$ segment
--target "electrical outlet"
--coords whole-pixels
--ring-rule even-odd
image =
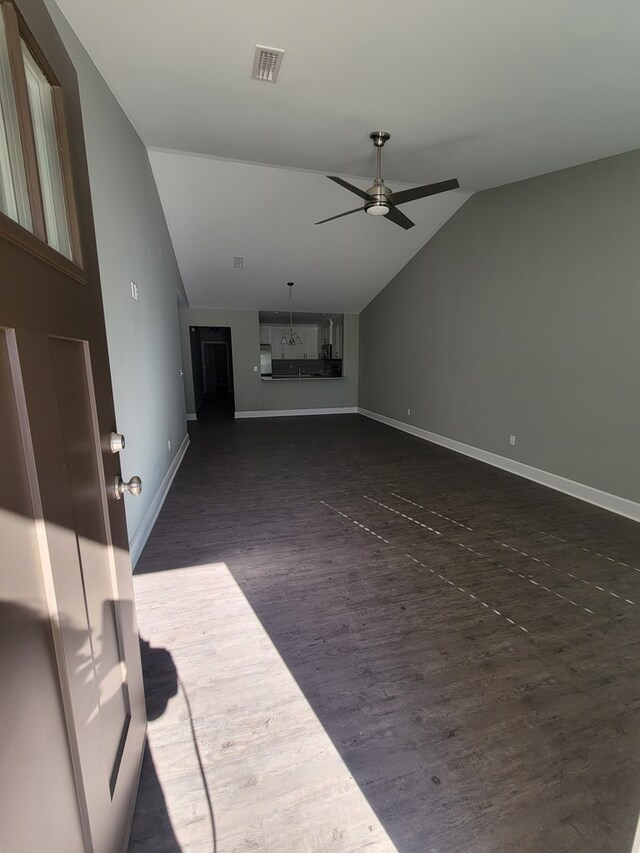
[[[411,414],[411,409],[409,408],[407,408],[407,415],[410,416]]]
[[[257,365],[254,365],[253,368],[253,372],[256,373],[258,372],[258,368]]]
[[[509,438],[509,442],[510,446],[515,446],[516,444],[516,435],[512,434],[510,434]]]
[[[167,442],[168,450],[170,453],[171,449],[171,441],[169,440]]]
[[[137,284],[133,281],[130,282],[131,288],[131,293],[132,299],[136,300],[137,302],[138,298],[138,288]]]

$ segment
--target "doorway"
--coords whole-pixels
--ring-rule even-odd
[[[191,351],[196,411],[198,420],[204,420],[234,417],[235,409],[233,374],[231,330],[229,327],[191,327]]]

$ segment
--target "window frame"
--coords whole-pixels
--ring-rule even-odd
[[[84,284],[86,279],[83,263],[79,223],[73,181],[69,137],[64,106],[64,94],[56,76],[15,5],[11,0],[0,0],[0,10],[5,24],[7,47],[22,150],[33,230],[31,231],[0,211],[0,235],[41,260]],[[48,243],[37,153],[22,50],[23,41],[51,86],[57,140],[72,258],[68,258]]]

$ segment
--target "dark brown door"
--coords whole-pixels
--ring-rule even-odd
[[[41,0],[1,2],[0,53],[0,494],[0,739],[0,850],[117,852],[123,850],[136,791],[146,723],[129,554],[123,500],[116,500],[114,483],[120,472],[118,454],[111,452],[109,434],[116,431],[78,90],[75,72]]]

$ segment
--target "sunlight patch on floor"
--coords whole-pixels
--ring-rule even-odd
[[[295,853],[310,851],[383,851],[393,853],[396,849],[225,563],[137,575],[135,580],[140,635],[154,647],[164,647],[172,654],[180,685],[177,695],[169,700],[165,713],[149,724],[149,745],[170,821],[182,852],[213,850],[218,853],[244,850]]]

